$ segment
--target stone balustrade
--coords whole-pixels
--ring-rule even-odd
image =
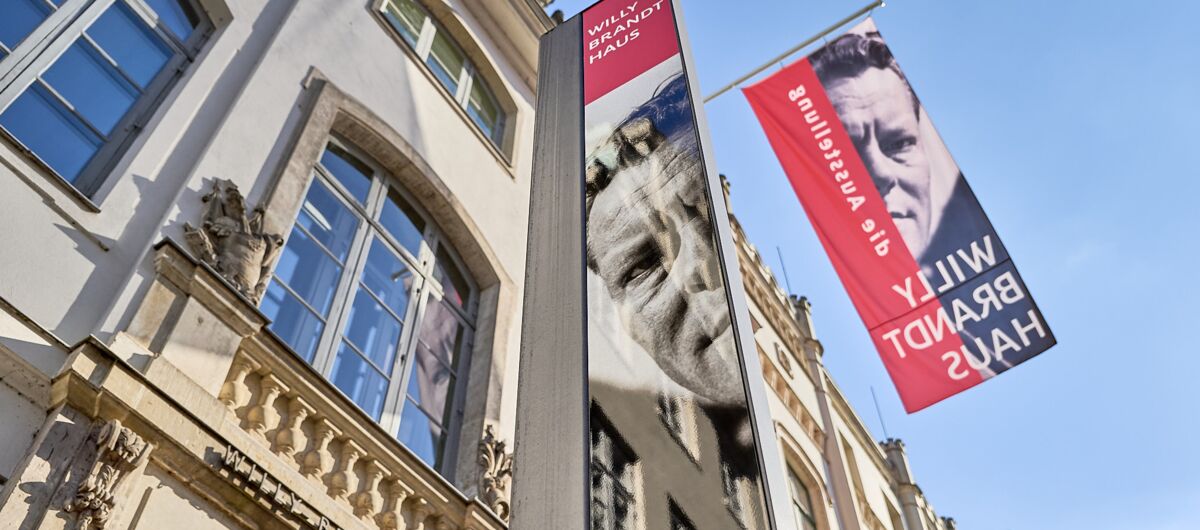
[[[308,366],[267,333],[248,338],[235,357],[219,393],[219,401],[235,415],[241,426],[302,476],[323,487],[327,494],[367,526],[387,530],[499,530],[507,527],[503,521],[476,499],[468,499],[403,447]]]

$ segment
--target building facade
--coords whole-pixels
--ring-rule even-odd
[[[10,0],[0,11],[0,274],[0,529],[499,529],[507,526],[508,446],[516,421],[516,386],[532,152],[538,37],[553,23],[533,0],[363,0],[355,2],[280,0]],[[901,444],[877,446],[824,372],[805,312],[790,304],[766,273],[743,236],[738,236],[768,377],[782,449],[804,489],[814,528],[936,528],[937,519],[911,479]],[[688,421],[687,413],[662,402],[656,424],[668,429]],[[778,365],[772,340],[784,345],[795,365]]]
[[[735,217],[730,218],[750,311],[757,352],[763,367],[780,454],[785,465],[796,527],[801,530],[826,529],[859,530],[953,530],[957,527],[953,519],[938,516],[914,480],[903,442],[894,438],[878,443],[838,388],[823,363],[824,349],[814,333],[812,308],[807,299],[785,294]],[[728,181],[724,181],[727,202],[729,190]]]

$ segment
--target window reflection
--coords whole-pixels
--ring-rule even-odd
[[[446,445],[461,419],[455,400],[455,387],[461,386],[462,366],[470,343],[474,314],[466,302],[474,296],[471,283],[436,229],[379,170],[331,143],[313,174],[313,179],[260,308],[272,321],[269,328],[373,419],[394,430],[396,437],[424,461],[436,468],[443,462]],[[388,190],[388,196],[368,196],[368,191],[377,186]],[[353,198],[346,198],[337,190],[338,182]],[[351,207],[348,201],[365,198],[360,207]],[[344,277],[346,271],[358,271],[353,281]]]
[[[61,33],[63,40],[72,39],[58,56],[44,59],[50,64],[36,67],[42,72],[0,115],[0,125],[57,174],[87,193],[98,183],[98,172],[93,170],[87,179],[83,177],[93,159],[107,144],[117,148],[136,128],[131,126],[131,112],[164,71],[171,60],[184,55],[184,50],[157,33],[123,1],[116,1],[107,7],[81,34],[67,30]],[[5,0],[0,7],[0,57],[7,55],[56,9],[42,0]],[[158,17],[172,17],[171,12],[182,9],[176,0],[160,0],[149,3]],[[48,54],[55,47],[43,45],[30,52],[31,60],[43,60],[39,54]],[[161,81],[154,90],[162,90],[166,83]],[[192,14],[193,25],[199,20]]]
[[[0,6],[0,57],[7,55],[44,20],[48,17],[52,9],[40,0],[5,0]]]

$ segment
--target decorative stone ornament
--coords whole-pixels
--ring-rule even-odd
[[[282,249],[283,239],[280,235],[264,233],[262,229],[263,211],[261,207],[255,208],[251,217],[246,214],[247,206],[237,186],[228,180],[216,179],[210,192],[201,199],[207,205],[201,226],[197,228],[186,222],[184,228],[186,240],[196,258],[211,266],[236,288],[239,292],[256,303],[261,299],[269,277],[268,273]]]
[[[115,493],[118,485],[130,472],[136,469],[146,461],[153,447],[131,430],[122,426],[118,420],[110,420],[100,428],[96,437],[95,460],[90,472],[81,484],[74,498],[65,504],[64,511],[78,514],[78,530],[102,530],[106,528],[116,502]]]
[[[481,493],[483,502],[487,504],[499,518],[505,521],[509,521],[510,511],[510,505],[508,488],[512,473],[512,454],[507,452],[506,443],[496,436],[494,425],[486,425],[484,436],[479,445],[479,463],[485,469],[481,479]]]

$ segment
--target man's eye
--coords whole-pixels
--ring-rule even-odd
[[[643,279],[656,269],[661,268],[661,254],[655,249],[651,248],[647,248],[642,251],[640,256],[632,266],[627,269],[622,280],[622,284],[627,285]]]
[[[884,152],[890,156],[903,155],[917,146],[917,139],[914,137],[904,137],[890,142],[884,146]]]

